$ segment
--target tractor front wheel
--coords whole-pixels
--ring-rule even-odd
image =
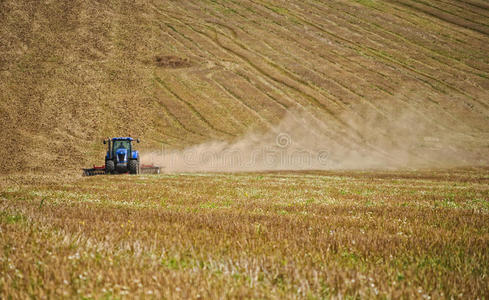
[[[139,174],[139,161],[137,160],[129,160],[128,165],[128,169],[130,174]]]
[[[115,170],[115,166],[114,161],[110,160],[107,160],[105,166],[105,170],[106,174],[113,174]]]

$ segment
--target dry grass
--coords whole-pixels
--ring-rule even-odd
[[[135,134],[145,141],[143,146],[149,149],[178,148],[214,139],[231,140],[253,128],[260,130],[277,123],[289,108],[306,108],[333,131],[348,131],[343,112],[352,113],[357,124],[378,119],[396,119],[388,110],[405,111],[427,119],[434,130],[441,128],[458,135],[470,137],[473,148],[480,147],[481,157],[487,157],[487,135],[489,107],[489,63],[487,54],[489,14],[483,1],[416,1],[410,0],[388,1],[377,0],[293,1],[262,0],[244,1],[207,0],[203,1],[95,1],[91,0],[39,1],[4,0],[0,3],[0,127],[5,136],[0,152],[2,172],[59,170],[99,163],[103,154],[102,137]],[[345,135],[337,141],[349,146],[356,141],[350,136]]]
[[[0,298],[118,298],[127,297],[182,298],[327,298],[332,297],[489,298],[489,177],[487,169],[381,172],[332,172],[221,174],[184,174],[149,176],[103,176],[91,178],[28,174],[69,170],[101,162],[104,151],[101,139],[107,136],[132,135],[141,137],[147,150],[177,149],[207,141],[222,140],[233,141],[249,131],[270,129],[291,109],[304,109],[325,125],[323,133],[348,150],[370,139],[361,132],[390,133],[381,124],[393,123],[401,111],[415,116],[426,124],[426,138],[433,140],[448,132],[468,150],[458,157],[474,152],[475,159],[466,164],[487,165],[489,116],[488,6],[482,0],[460,1],[369,0],[301,1],[256,0],[154,1],[30,1],[0,0],[0,128],[4,136],[0,154],[1,173],[19,174],[0,176]],[[406,126],[407,131],[416,131],[415,120]],[[351,130],[352,124],[359,124],[365,131]]]
[[[487,280],[489,273],[489,172],[482,169],[381,172],[325,172],[242,174],[182,174],[150,176],[101,176],[89,178],[29,175],[2,177],[0,200],[0,298],[123,298],[127,297],[182,298],[327,298],[331,297],[426,298],[489,298]]]

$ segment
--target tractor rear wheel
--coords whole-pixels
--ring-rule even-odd
[[[106,174],[113,174],[115,170],[115,166],[114,161],[110,160],[107,160],[105,166],[105,170]]]
[[[137,160],[129,160],[128,165],[128,169],[130,174],[139,174],[139,161]]]

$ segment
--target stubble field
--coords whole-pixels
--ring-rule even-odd
[[[0,208],[0,298],[56,298],[63,297],[112,299],[129,297],[162,298],[327,298],[334,297],[487,298],[489,265],[489,171],[485,169],[456,169],[427,171],[250,173],[224,174],[164,174],[160,175],[76,177],[65,176],[15,175],[1,177]]]

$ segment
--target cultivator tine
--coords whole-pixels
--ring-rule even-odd
[[[153,165],[142,165],[140,170],[141,172],[141,174],[160,174],[160,167]]]
[[[88,176],[101,175],[106,174],[105,170],[105,166],[98,167],[94,166],[93,168],[83,169],[82,168],[83,172],[82,176]]]

